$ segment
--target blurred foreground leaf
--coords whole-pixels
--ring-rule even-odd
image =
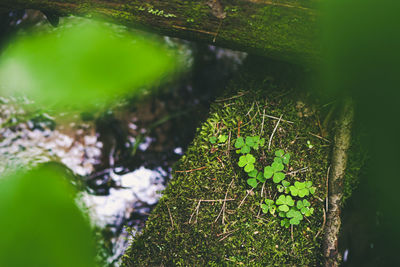
[[[59,108],[63,108],[67,105],[83,109],[91,108],[96,103],[109,103],[115,98],[130,94],[142,86],[152,84],[171,72],[174,68],[174,62],[172,54],[154,41],[146,40],[142,37],[118,31],[104,23],[87,21],[77,25],[67,25],[50,33],[20,37],[13,41],[9,47],[0,58],[0,75],[1,93],[8,95],[25,95],[41,104],[50,105]]]
[[[53,167],[42,167],[29,172],[16,174],[10,177],[0,178],[0,266],[12,267],[16,266],[27,267],[67,267],[76,266],[89,267],[94,265],[95,252],[93,246],[90,228],[74,201],[74,191],[66,181],[65,175],[61,170]]]

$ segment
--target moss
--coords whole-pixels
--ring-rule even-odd
[[[280,266],[285,265],[314,266],[319,264],[321,257],[320,242],[321,234],[317,237],[323,222],[323,200],[326,195],[326,177],[330,148],[325,141],[310,134],[318,134],[317,113],[300,117],[296,104],[299,100],[304,101],[304,95],[284,81],[273,81],[273,77],[251,75],[243,74],[228,87],[226,95],[212,105],[209,117],[198,129],[196,137],[187,152],[174,168],[174,176],[159,203],[151,215],[142,234],[136,236],[124,258],[124,266],[156,266],[160,265],[213,266],[240,264],[255,266]],[[293,232],[281,226],[278,218],[260,213],[261,191],[259,187],[246,197],[249,187],[246,182],[246,174],[237,165],[238,156],[232,148],[240,128],[240,136],[260,134],[268,140],[278,120],[265,117],[263,122],[264,108],[267,115],[278,117],[294,123],[281,121],[273,137],[270,151],[260,150],[256,156],[259,168],[268,164],[273,160],[273,151],[282,148],[292,154],[290,167],[291,171],[307,168],[306,172],[300,172],[288,179],[292,182],[299,180],[311,180],[317,188],[316,196],[308,198],[315,209],[314,215],[293,228]],[[231,135],[230,142],[217,146],[210,145],[209,138],[221,133]],[[224,223],[219,215],[224,201],[200,202],[198,200],[215,200],[224,199],[225,195],[230,200],[226,202]],[[266,195],[276,196],[276,189],[272,182],[268,182],[265,188]],[[306,145],[306,140],[312,140],[313,148],[309,149]]]

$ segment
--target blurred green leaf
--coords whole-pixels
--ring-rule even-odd
[[[82,24],[59,28],[50,33],[26,36],[15,39],[0,59],[0,81],[2,93],[8,95],[25,95],[34,100],[39,104],[50,105],[54,108],[65,108],[65,106],[71,106],[75,108],[88,109],[99,103],[107,104],[119,97],[131,94],[141,87],[150,85],[172,71],[175,65],[171,53],[153,41],[146,40],[142,37],[121,32],[117,34],[113,28],[105,24],[91,21],[87,21]]]
[[[75,192],[67,182],[66,175],[60,169],[53,167],[43,167],[27,172],[21,172],[9,177],[0,177],[0,266],[24,266],[37,267],[48,266],[67,267],[74,266],[89,267],[94,265],[95,252],[93,246],[91,231],[89,225],[76,205],[74,200]]]

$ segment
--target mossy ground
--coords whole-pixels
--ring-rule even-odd
[[[142,234],[136,236],[126,254],[123,261],[125,266],[227,266],[239,264],[247,266],[317,266],[321,261],[321,232],[324,222],[324,201],[327,191],[326,183],[331,145],[329,141],[318,137],[321,132],[318,113],[312,105],[306,104],[305,94],[284,79],[275,79],[261,70],[256,76],[253,69],[249,74],[243,73],[229,85],[225,95],[212,105],[209,117],[200,127],[194,140],[185,155],[174,167],[174,176],[159,203],[152,213]],[[253,154],[257,158],[256,167],[260,170],[273,161],[275,150],[283,149],[292,155],[287,173],[306,168],[306,170],[287,176],[290,182],[311,180],[317,188],[315,195],[307,197],[315,211],[313,215],[292,228],[281,227],[279,217],[261,213],[260,203],[265,197],[276,199],[279,195],[275,185],[271,180],[267,180],[261,197],[261,185],[253,191],[246,181],[248,176],[237,164],[239,156],[235,151],[234,142],[238,136],[253,136],[258,135],[266,139],[266,146]],[[231,136],[226,143],[211,145],[209,138],[221,134]],[[270,149],[268,149],[268,142],[280,116],[283,116],[272,138]],[[307,140],[312,144],[312,148],[307,147]],[[290,74],[286,71],[283,76]]]

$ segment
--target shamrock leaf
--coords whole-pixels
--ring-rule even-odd
[[[284,195],[280,195],[280,197],[276,200],[276,204],[279,205],[278,208],[281,211],[285,212],[289,211],[289,206],[293,206],[294,205],[294,201],[290,195],[286,196]]]
[[[241,167],[244,167],[244,170],[249,173],[250,172],[254,170],[254,166],[255,160],[254,156],[250,154],[245,154],[247,155],[242,155],[239,159],[238,165]]]
[[[265,199],[265,204],[261,204],[261,206],[263,213],[268,213],[268,210],[271,215],[273,215],[274,214],[276,210],[276,206],[274,205],[274,201],[269,199]]]
[[[284,154],[284,152],[281,148],[279,151],[278,149],[275,153],[276,156],[278,157],[282,157]]]
[[[275,162],[283,163],[287,165],[289,162],[290,158],[290,154],[288,153],[285,154],[283,150],[282,149],[275,151],[275,155],[276,157],[274,159]]]
[[[285,219],[281,220],[281,226],[283,227],[284,225],[285,228],[289,228],[290,225],[290,221],[288,219]]]
[[[244,146],[245,142],[244,144],[244,141],[242,137],[238,137],[240,138],[237,138],[234,146],[236,147],[234,148],[238,148],[238,149]]]
[[[268,179],[271,178],[274,173],[274,171],[272,167],[270,166],[266,166],[264,169],[264,178]]]
[[[303,217],[302,215],[299,211],[294,209],[290,209],[287,213],[286,215],[289,219],[290,217],[290,224],[297,225],[299,224],[302,219],[303,221]]]
[[[217,139],[215,136],[213,136],[209,138],[209,140],[211,144],[215,144]]]
[[[257,180],[255,178],[251,178],[247,180],[247,183],[254,188],[256,188],[258,184]]]
[[[226,135],[219,135],[218,140],[219,143],[225,143],[228,138],[228,136]]]
[[[303,197],[307,195],[309,195],[309,189],[307,188],[305,183],[299,182],[296,181],[294,185],[295,186],[290,186],[290,192],[292,196],[296,196]]]
[[[278,183],[285,179],[285,174],[281,172],[276,172],[275,174],[274,172],[273,181],[276,183]]]

